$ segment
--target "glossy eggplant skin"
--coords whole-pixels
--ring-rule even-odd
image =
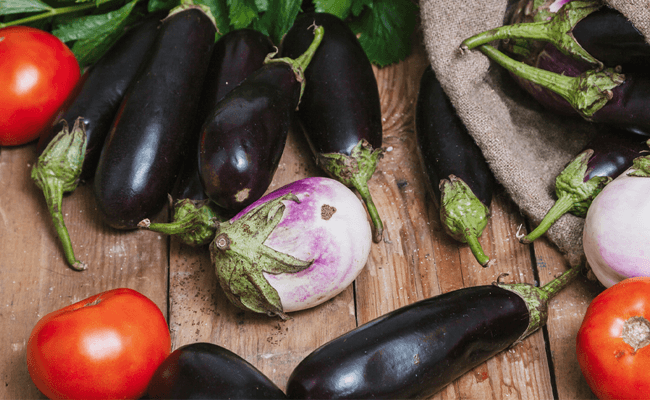
[[[290,65],[283,62],[272,62],[266,64],[246,79],[219,102],[202,127],[199,148],[199,172],[203,188],[210,199],[219,206],[231,213],[238,212],[262,196],[270,184],[282,154],[295,110],[300,100],[301,85]]]
[[[631,74],[625,74],[625,80],[618,86],[612,89],[612,98],[600,109],[591,116],[591,121],[607,124],[639,134],[650,135],[650,78],[641,74]]]
[[[405,306],[357,328],[320,347],[305,358],[290,375],[287,386],[287,396],[294,399],[372,399],[377,398],[390,399],[427,398],[463,374],[516,342],[527,329],[530,317],[526,303],[519,295],[498,286],[478,286],[453,291]]]
[[[266,376],[245,360],[236,354],[220,346],[210,343],[198,342],[183,346],[173,351],[157,369],[149,385],[146,398],[153,399],[283,399],[287,396]]]
[[[646,70],[650,60],[650,46],[642,35],[625,16],[616,10],[605,6],[589,15],[578,22],[571,32],[575,39],[587,52],[600,61],[606,66],[611,67],[621,66],[624,72]]]
[[[85,72],[70,98],[59,111],[59,115],[51,128],[42,135],[37,145],[37,150],[40,155],[47,145],[62,129],[65,123],[71,128],[78,117],[82,117],[85,128],[87,140],[87,148],[80,180],[90,180],[94,175],[105,139],[110,129],[113,119],[130,84],[148,55],[151,47],[157,35],[162,14],[156,13],[130,29],[94,64]]]
[[[173,187],[185,155],[189,136],[193,127],[203,81],[206,73],[215,39],[216,27],[210,18],[198,8],[190,8],[169,15],[163,21],[149,58],[130,87],[121,104],[105,143],[94,179],[94,192],[97,205],[107,223],[113,227],[121,229],[135,229],[138,223],[145,218],[152,217],[162,210]]]
[[[434,201],[439,203],[441,195],[439,184],[442,179],[448,179],[449,175],[454,175],[463,180],[469,186],[476,196],[485,206],[489,207],[496,186],[495,179],[480,149],[457,114],[455,109],[440,84],[432,68],[428,66],[423,73],[420,83],[420,88],[416,105],[416,133],[420,152],[425,171],[432,189],[435,195]]]
[[[352,149],[360,140],[365,139],[374,148],[380,148],[382,144],[382,132],[380,100],[377,83],[371,64],[355,35],[343,21],[333,15],[324,13],[305,13],[297,18],[292,27],[283,39],[281,53],[283,57],[295,58],[307,49],[313,37],[310,26],[314,24],[325,27],[325,35],[321,44],[305,72],[306,86],[297,115],[311,147],[315,154],[324,153],[340,153],[349,155]]]
[[[249,29],[239,29],[230,32],[221,37],[215,44],[208,69],[196,119],[199,125],[193,148],[198,148],[200,126],[217,104],[228,93],[255,71],[262,67],[266,56],[275,50],[269,37],[255,30]],[[198,169],[198,151],[190,151],[185,161],[176,186],[172,195],[174,199],[182,199],[203,200],[207,198],[200,180]]]
[[[584,148],[594,151],[587,164],[587,172],[584,179],[585,182],[593,177],[600,176],[615,178],[632,166],[634,159],[641,156],[649,150],[647,142],[648,136],[641,135],[609,127],[602,127]]]

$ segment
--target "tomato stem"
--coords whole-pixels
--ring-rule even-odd
[[[91,8],[96,7],[96,3],[92,2],[79,5],[64,7],[57,8],[53,8],[48,11],[38,14],[19,19],[5,23],[0,23],[0,28],[17,25],[23,25],[35,21],[42,19],[70,13],[80,11]]]
[[[634,316],[625,321],[621,336],[624,342],[628,344],[633,348],[635,353],[640,349],[650,344],[650,323],[646,318],[639,316]]]

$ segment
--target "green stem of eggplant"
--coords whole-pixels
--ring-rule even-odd
[[[63,249],[67,263],[76,271],[82,271],[87,269],[87,265],[76,258],[68,231],[64,221],[61,209],[62,205],[63,191],[60,181],[55,178],[50,179],[45,179],[42,189],[53,223]]]
[[[527,283],[513,284],[506,284],[496,283],[497,286],[513,292],[519,295],[525,302],[529,311],[529,324],[527,329],[517,341],[513,345],[518,343],[544,325],[545,325],[548,317],[548,303],[550,299],[575,280],[580,273],[582,266],[574,266],[559,276],[540,288]]]
[[[549,20],[534,22],[506,25],[483,32],[464,40],[461,44],[461,49],[469,50],[496,40],[509,39],[522,39],[537,40],[551,43],[563,53],[585,61],[594,65],[599,69],[603,67],[602,63],[586,51],[575,39],[570,33],[575,25],[586,16],[602,7],[601,3],[591,2],[572,1],[566,5]]]
[[[529,244],[540,237],[562,216],[568,212],[573,208],[574,200],[568,194],[559,198],[549,210],[540,223],[535,229],[526,235],[520,238],[520,242],[524,244]]]
[[[578,112],[586,119],[590,118],[614,97],[612,90],[625,81],[625,76],[615,72],[611,67],[602,71],[590,70],[576,77],[571,77],[540,69],[515,60],[493,47],[488,45],[482,45],[478,48],[486,55],[507,70],[519,77],[529,81],[558,94],[563,98]]]
[[[357,191],[361,197],[366,206],[368,213],[373,224],[373,241],[378,244],[381,240],[383,235],[383,223],[370,193],[367,183],[367,180],[365,181],[358,179],[352,179],[353,186]]]
[[[312,42],[305,52],[297,58],[293,59],[286,57],[274,59],[272,58],[276,53],[272,53],[267,56],[266,63],[275,62],[282,62],[290,65],[296,75],[297,79],[301,84],[300,99],[304,91],[305,84],[304,71],[308,66],[323,39],[325,33],[323,26],[316,26],[314,29],[314,38]]]
[[[149,219],[138,222],[138,227],[163,234],[176,236],[184,243],[193,247],[206,245],[210,243],[214,238],[221,222],[224,220],[211,206],[209,201],[196,201],[189,199],[180,199],[174,205],[174,211],[173,220],[168,223],[151,223]]]
[[[84,124],[81,117],[75,121],[73,129],[69,131],[67,123],[64,123],[62,130],[54,137],[43,151],[32,168],[31,177],[44,194],[53,222],[63,248],[67,262],[74,270],[81,271],[87,268],[86,264],[76,259],[72,247],[68,231],[63,220],[61,208],[63,193],[72,191],[76,189],[82,169],[84,159],[87,146],[87,138]]]
[[[485,253],[479,241],[477,236],[473,234],[468,232],[465,236],[466,243],[467,243],[472,253],[480,265],[485,268],[489,267],[493,262]]]

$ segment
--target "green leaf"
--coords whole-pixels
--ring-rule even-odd
[[[52,10],[52,7],[38,0],[0,0],[0,15],[5,15],[21,13],[27,13],[43,11],[48,11]]]
[[[351,0],[314,0],[315,10],[316,12],[325,13],[329,13],[335,15],[341,19],[346,19],[350,14],[353,1]]]
[[[301,8],[302,0],[268,0],[268,10],[261,16],[259,23],[255,25],[255,28],[269,35],[274,43],[279,44],[283,36],[292,26]]]
[[[255,0],[226,0],[229,7],[229,13],[230,23],[234,29],[240,29],[248,27],[252,22],[258,18],[258,11]]]
[[[406,58],[411,53],[411,36],[416,25],[418,7],[409,0],[375,0],[361,16],[350,23],[350,27],[359,37],[360,42],[371,62],[381,67],[398,62]]]
[[[180,4],[180,0],[150,0],[147,4],[147,9],[149,13],[154,12],[172,9]]]
[[[371,5],[372,4],[372,0],[353,0],[352,4],[351,5],[351,14],[356,17],[360,15],[366,7]]]
[[[207,6],[210,10],[212,14],[215,19],[217,26],[217,36],[219,37],[229,32],[230,30],[230,26],[229,11],[228,6],[225,1],[221,0],[194,0],[195,4]]]
[[[98,60],[123,33],[123,27],[127,24],[129,15],[138,1],[134,0],[117,10],[105,14],[82,17],[65,24],[61,24],[51,32],[65,42],[71,41],[75,41],[71,49],[82,67],[93,63]]]
[[[255,3],[259,12],[264,12],[268,10],[268,8],[269,0],[255,0]]]

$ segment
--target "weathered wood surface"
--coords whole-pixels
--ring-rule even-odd
[[[384,241],[373,246],[367,266],[352,286],[322,306],[293,314],[291,320],[283,321],[242,311],[229,304],[217,283],[207,249],[195,249],[152,232],[114,230],[103,223],[95,207],[91,187],[83,186],[64,199],[63,210],[78,258],[90,264],[87,272],[71,271],[66,265],[42,197],[28,175],[35,156],[35,145],[0,150],[0,355],[0,399],[22,399],[42,397],[28,376],[25,360],[26,339],[37,320],[45,314],[99,292],[118,287],[131,287],[152,298],[168,318],[174,348],[198,341],[213,342],[231,350],[248,360],[284,389],[291,370],[313,349],[357,326],[397,308],[424,298],[468,286],[489,284],[506,272],[506,282],[546,283],[569,267],[563,257],[543,238],[530,247],[519,244],[515,237],[518,227],[526,222],[504,191],[499,190],[491,207],[492,218],[480,242],[497,263],[484,269],[477,264],[468,248],[445,235],[427,189],[418,159],[413,117],[419,78],[427,63],[422,45],[416,42],[414,53],[403,63],[375,70],[382,100],[385,155],[369,186],[386,228]],[[578,399],[593,398],[580,372],[575,356],[575,336],[587,306],[601,288],[582,278],[551,300],[548,326],[460,378],[432,398],[437,399]],[[323,174],[314,164],[304,138],[293,130],[270,190],[303,177]]]

